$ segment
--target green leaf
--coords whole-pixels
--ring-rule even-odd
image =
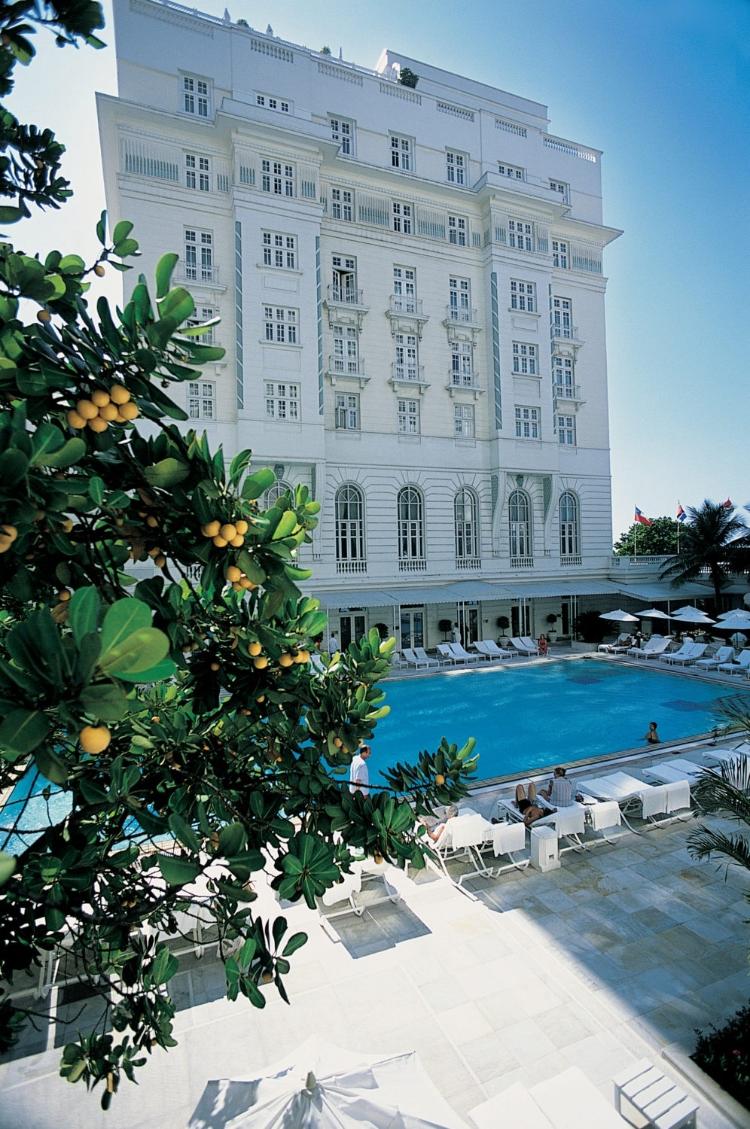
[[[135,254],[138,250],[138,242],[134,239],[125,239],[120,242],[116,243],[113,248],[113,253],[120,258],[124,258]]]
[[[62,257],[58,266],[59,271],[63,273],[71,273],[76,274],[85,271],[85,262],[80,256],[73,254]]]
[[[20,756],[30,753],[45,739],[50,730],[50,722],[42,711],[19,708],[12,711],[5,719],[0,727],[0,754],[5,760],[14,761]]]
[[[191,826],[182,816],[175,812],[171,814],[168,819],[169,828],[180,843],[195,852],[199,852],[201,845],[200,840]]]
[[[131,597],[125,597],[115,602],[107,611],[102,628],[101,639],[103,658],[110,649],[117,647],[131,634],[138,629],[151,626],[152,613],[148,606],[139,599]]]
[[[161,319],[173,318],[178,326],[194,313],[195,305],[191,294],[182,287],[175,287],[165,296],[159,304],[159,314]]]
[[[245,573],[249,580],[257,585],[265,583],[266,577],[266,573],[257,563],[247,550],[243,548],[238,554],[237,559],[237,564],[241,571]]]
[[[190,473],[189,466],[170,456],[144,469],[144,475],[149,484],[154,487],[169,488],[182,482]]]
[[[166,983],[174,976],[179,967],[179,961],[169,950],[165,944],[158,949],[157,954],[152,966],[151,974],[151,978],[154,984],[159,985]]]
[[[108,649],[99,659],[99,667],[104,674],[119,677],[146,671],[160,662],[169,652],[169,641],[166,635],[157,629],[148,627],[136,630],[121,643]]]
[[[167,253],[160,258],[157,264],[155,273],[156,283],[156,296],[158,300],[162,298],[168,293],[171,277],[174,269],[179,260],[179,256],[175,253]]]
[[[37,429],[33,436],[32,445],[33,452],[30,462],[31,466],[45,465],[45,460],[49,453],[57,452],[65,444],[65,436],[59,427],[49,422],[44,422]]]
[[[249,500],[257,499],[272,485],[276,482],[276,476],[274,472],[270,467],[262,468],[246,479],[242,489],[242,498]]]
[[[64,761],[45,745],[35,750],[34,761],[40,773],[53,783],[62,785],[66,783],[68,776],[68,771]]]
[[[9,448],[0,455],[0,481],[5,488],[15,486],[26,476],[29,465],[29,460],[21,451],[14,448]]]
[[[308,939],[308,935],[303,932],[297,932],[289,938],[283,950],[282,956],[286,958],[290,956],[304,945]]]
[[[0,888],[8,881],[15,871],[17,863],[16,858],[4,851],[0,851]]]
[[[114,684],[88,686],[80,695],[80,700],[86,714],[104,722],[115,722],[120,720],[124,717],[128,710],[127,696],[124,690]]]
[[[279,520],[272,537],[272,541],[278,541],[288,536],[294,531],[298,524],[296,513],[292,510],[285,510]]]
[[[119,244],[128,237],[133,229],[134,225],[131,221],[125,220],[120,220],[115,226],[112,236],[112,244]]]
[[[121,680],[132,683],[141,683],[161,681],[173,677],[176,673],[177,667],[173,660],[169,658],[165,658],[149,668],[133,673],[119,671],[117,677]]]
[[[93,476],[89,481],[88,493],[96,505],[100,507],[103,502],[105,485],[103,480],[98,476]]]
[[[235,822],[224,827],[221,831],[219,837],[219,851],[225,857],[232,857],[238,855],[243,850],[246,839],[245,829],[241,823]]]
[[[106,241],[106,229],[107,213],[105,209],[101,214],[100,218],[96,225],[95,229],[97,237],[102,245],[105,245]]]
[[[14,223],[25,217],[26,212],[20,207],[8,206],[0,206],[0,223]]]
[[[159,853],[157,857],[157,862],[162,875],[166,882],[170,885],[184,885],[194,881],[201,872],[200,865],[190,860],[178,856],[168,855]]]
[[[85,441],[78,437],[72,437],[58,450],[47,454],[42,465],[62,469],[66,468],[79,461],[85,454],[87,449]]]

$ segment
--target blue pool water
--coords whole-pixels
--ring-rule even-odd
[[[479,780],[608,754],[641,745],[650,720],[655,720],[663,742],[709,731],[717,722],[717,711],[721,700],[742,691],[648,669],[615,666],[589,659],[553,661],[525,666],[522,662],[474,671],[448,672],[428,677],[388,681],[384,687],[391,713],[377,724],[369,773],[374,782],[381,768],[412,758],[424,749],[435,750],[442,736],[461,745],[468,736],[475,736],[480,757],[477,773]]]

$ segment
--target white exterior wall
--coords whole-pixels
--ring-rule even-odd
[[[257,462],[276,465],[285,482],[311,485],[324,507],[312,552],[317,588],[361,588],[482,578],[532,590],[539,578],[604,576],[609,565],[611,519],[602,248],[619,233],[602,225],[600,152],[548,134],[547,107],[387,51],[373,72],[160,0],[126,0],[114,6],[120,97],[98,99],[109,214],[134,220],[147,277],[165,250],[184,251],[185,228],[211,232],[216,279],[188,282],[198,305],[216,307],[223,321],[215,336],[227,351],[224,363],[207,366],[204,379],[216,381],[216,419],[191,421],[231,454],[250,446]],[[555,425],[550,334],[550,296],[570,299],[578,338],[558,346],[574,357],[577,398],[561,408],[576,419],[576,446],[561,446]],[[398,320],[398,327],[417,332],[424,384],[392,385],[395,321],[388,316],[395,264],[414,269],[425,321]],[[335,554],[334,497],[341,483],[357,483],[365,494],[367,566],[358,576],[340,571]],[[403,570],[398,562],[396,496],[401,485],[418,485],[425,499],[426,568]],[[463,485],[473,488],[479,503],[481,561],[470,571],[456,566],[453,499]],[[533,506],[533,567],[518,567],[510,561],[507,498],[520,484]],[[356,258],[362,308],[331,306],[326,300],[334,253]],[[358,326],[362,380],[329,373],[334,322]],[[580,516],[580,561],[561,562],[557,502],[565,489],[577,494]],[[268,380],[300,384],[300,420],[275,421],[266,415],[264,384]],[[263,329],[263,304],[299,310],[298,345],[266,344]],[[450,389],[450,334],[473,342],[476,389]],[[298,244],[296,270],[263,267],[262,231],[294,235]],[[445,323],[451,275],[471,281],[472,327]],[[260,191],[264,157],[294,166],[294,196]],[[208,81],[211,100],[206,118],[183,112],[183,75]],[[334,407],[337,391],[360,396],[360,430],[336,430]],[[210,157],[210,191],[185,187],[185,152]],[[398,394],[420,401],[420,436],[397,433]],[[538,308],[533,315],[510,310],[510,279],[535,283]],[[537,345],[538,376],[513,375],[512,342]],[[331,138],[329,114],[356,122],[353,155],[343,155]],[[516,439],[515,405],[539,409],[540,438]],[[411,171],[391,169],[390,133],[412,138]],[[452,412],[456,403],[474,405],[475,438],[455,438]],[[509,222],[515,219],[534,224],[533,251],[511,248]],[[464,187],[447,182],[446,148],[467,155]],[[331,189],[354,191],[353,221],[333,218]],[[412,205],[412,233],[392,231],[392,201]],[[448,213],[466,220],[467,246],[452,245],[447,238]],[[399,64],[421,76],[416,91],[394,81]],[[567,243],[568,269],[553,266],[552,238]],[[258,92],[288,102],[288,113],[256,105]],[[524,169],[523,181],[500,174],[499,162]],[[242,372],[236,348],[238,305],[241,310]],[[552,178],[568,184],[567,200],[548,183]],[[429,622],[456,614],[432,607]],[[237,268],[237,233],[241,235],[241,288]],[[186,405],[187,389],[176,385],[174,398]],[[496,279],[497,317],[493,324],[492,279]],[[373,222],[380,207],[389,226]],[[373,608],[371,622],[389,617]]]

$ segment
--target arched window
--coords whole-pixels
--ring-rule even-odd
[[[579,506],[577,497],[571,491],[566,491],[560,496],[559,507],[560,551],[561,557],[578,557],[580,553]]]
[[[282,479],[279,479],[264,492],[261,502],[261,508],[266,509],[273,507],[285,494],[290,495],[290,502],[293,498],[293,491],[291,486]]]
[[[509,503],[509,532],[511,561],[523,559],[532,560],[531,516],[530,504],[527,494],[519,489],[510,494]]]
[[[338,489],[335,498],[335,531],[337,572],[366,572],[365,530],[364,517],[364,499],[361,490],[354,484],[345,484]]]
[[[397,502],[398,526],[398,552],[400,568],[407,570],[421,570],[426,568],[424,534],[423,501],[421,493],[416,487],[406,486],[399,491]]]
[[[462,488],[456,493],[454,501],[454,512],[455,546],[457,567],[467,567],[467,563],[477,563],[479,558],[479,544],[478,505],[476,496],[473,491],[467,488]]]

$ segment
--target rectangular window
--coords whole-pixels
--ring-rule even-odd
[[[413,144],[412,139],[399,135],[392,134],[390,138],[391,167],[403,171],[413,171]]]
[[[396,306],[400,312],[409,313],[416,313],[417,309],[416,288],[416,272],[414,268],[394,266],[393,272],[394,276],[394,296],[396,300]]]
[[[394,377],[399,380],[417,381],[419,377],[418,348],[418,340],[415,334],[396,333],[395,338],[395,354]]]
[[[525,180],[525,169],[521,167],[516,166],[505,163],[498,163],[498,171],[499,175],[512,179],[521,181]]]
[[[197,306],[192,317],[188,319],[187,326],[196,326],[212,320],[218,316],[218,310],[214,307],[201,305]],[[199,344],[214,345],[216,342],[215,327],[211,327],[210,329],[200,336],[193,339]]]
[[[185,266],[186,278],[191,281],[211,282],[215,280],[215,274],[213,262],[213,237],[211,233],[194,229],[185,229]]]
[[[412,234],[412,205],[394,201],[392,204],[392,226],[394,231],[403,234]]]
[[[556,239],[552,239],[551,244],[552,244],[553,266],[562,269],[569,269],[569,245],[567,241]]]
[[[574,359],[570,356],[554,354],[552,358],[552,368],[553,388],[556,396],[572,399],[575,397],[575,370]]]
[[[454,407],[454,434],[456,438],[473,439],[475,436],[475,410],[474,405],[455,404]]]
[[[346,393],[336,393],[335,402],[335,429],[360,430],[360,394]]]
[[[572,300],[559,296],[552,296],[552,335],[557,338],[574,339],[574,330],[572,318]]]
[[[183,112],[208,119],[209,113],[209,86],[208,81],[186,74],[183,78]]]
[[[354,155],[355,126],[353,121],[344,118],[331,116],[329,119],[332,141],[338,145],[340,155],[349,156]]]
[[[453,386],[462,387],[472,387],[474,382],[473,359],[473,347],[471,343],[465,342],[453,342],[452,347],[451,381]]]
[[[534,228],[532,223],[524,221],[509,219],[508,224],[508,240],[510,247],[527,252],[534,251]]]
[[[467,182],[467,158],[465,154],[458,151],[446,150],[446,178],[448,182],[460,186],[465,186]]]
[[[513,342],[512,348],[513,354],[513,370],[514,374],[539,376],[538,357],[538,346],[534,344],[530,344],[519,342]]]
[[[559,443],[562,445],[576,446],[576,419],[574,415],[558,415],[557,422]]]
[[[331,206],[332,218],[349,222],[353,221],[353,191],[339,188],[331,188]]]
[[[300,417],[299,407],[300,395],[300,385],[296,383],[265,381],[266,414],[268,418],[281,420],[298,421]]]
[[[281,99],[277,97],[264,94],[256,94],[256,105],[265,108],[279,112],[286,113],[290,113],[290,104],[288,100]]]
[[[550,179],[549,184],[550,189],[560,195],[565,203],[569,203],[570,187],[568,183],[554,179]]]
[[[263,265],[267,267],[295,270],[297,269],[297,236],[274,232],[262,232]]]
[[[264,310],[264,317],[265,339],[267,343],[298,344],[298,311],[294,309],[265,305]]]
[[[215,419],[215,384],[210,381],[188,382],[188,414],[191,419]],[[206,340],[202,337],[201,342]]]
[[[403,399],[399,398],[397,402],[398,424],[398,431],[402,434],[418,435],[420,431],[419,400],[413,399]]]
[[[448,228],[449,242],[454,245],[463,246],[467,246],[467,222],[465,218],[453,215],[448,215]]]
[[[523,439],[530,439],[535,440],[540,438],[540,409],[532,407],[515,406],[515,432],[516,438]]]
[[[357,267],[356,258],[335,253],[332,257],[332,268],[333,296],[334,301],[354,304],[358,303],[357,276]]]
[[[186,188],[207,192],[210,192],[210,161],[208,157],[187,153],[185,157],[185,166]]]
[[[332,367],[334,372],[344,374],[359,374],[359,332],[357,328],[349,326],[333,325],[333,345],[334,351],[332,359]]]
[[[536,312],[536,296],[534,283],[517,280],[510,280],[510,305],[512,310],[531,312]]]
[[[261,159],[261,190],[267,193],[290,197],[295,196],[295,179],[294,166],[283,162],[269,159]]]

